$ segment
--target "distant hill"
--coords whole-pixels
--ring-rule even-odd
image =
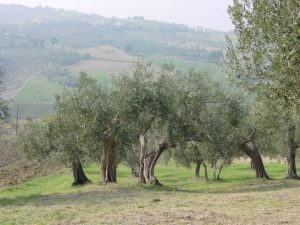
[[[220,50],[225,46],[224,37],[226,33],[216,31],[201,29],[194,29],[184,25],[175,24],[171,24],[163,22],[144,20],[143,17],[136,17],[125,19],[121,19],[113,18],[109,19],[96,15],[91,15],[70,11],[61,10],[45,7],[40,7],[32,8],[16,5],[0,5],[0,16],[1,14],[0,26],[0,30],[15,34],[21,34],[46,39],[56,38],[64,45],[77,48],[86,47],[91,47],[99,45],[111,45],[126,51],[138,54],[146,54],[161,53],[183,55],[187,57],[197,58],[198,57],[207,58],[207,60],[213,60],[216,55],[210,55],[205,50],[213,51]],[[209,55],[204,57],[205,54]]]
[[[97,72],[107,72],[108,68],[104,70],[100,64],[96,67],[97,59],[92,58],[94,54],[86,53],[83,49],[88,49],[93,53],[99,49],[110,48],[121,54],[126,54],[129,61],[134,58],[155,58],[158,62],[162,58],[173,58],[180,59],[197,63],[214,64],[219,63],[222,59],[225,46],[225,37],[226,33],[207,29],[196,29],[183,25],[147,20],[142,17],[136,17],[124,19],[113,18],[109,19],[98,15],[90,15],[73,11],[68,11],[46,7],[39,7],[33,8],[17,5],[0,5],[0,66],[5,70],[4,85],[7,91],[3,94],[8,98],[15,94],[29,78],[38,75],[43,75],[64,85],[73,85],[72,74],[76,68],[86,68],[86,64],[102,70]],[[108,70],[112,72],[119,72],[124,64],[115,66],[116,70]],[[104,52],[104,56],[113,53]],[[109,57],[109,61],[115,60]],[[105,59],[99,59],[106,63]]]
[[[87,22],[94,23],[92,22],[98,23],[104,20],[104,17],[99,16],[94,14],[90,15],[85,14],[74,11],[67,11],[60,9],[55,9],[47,7],[40,7],[32,8],[20,5],[10,4],[8,5],[0,5],[0,13],[1,17],[0,24],[7,24],[18,25],[28,23],[40,23],[50,21],[54,22],[69,21],[78,21]]]

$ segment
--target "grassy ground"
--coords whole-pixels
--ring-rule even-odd
[[[276,179],[268,181],[255,179],[253,172],[249,170],[249,164],[236,164],[225,168],[222,174],[223,180],[218,182],[208,182],[193,177],[193,168],[189,169],[177,167],[173,164],[166,166],[160,164],[157,168],[157,176],[165,187],[155,188],[148,186],[139,186],[136,179],[130,176],[130,170],[123,165],[118,167],[118,184],[99,184],[99,169],[95,163],[85,168],[87,174],[94,183],[83,187],[71,187],[72,178],[69,170],[65,170],[51,176],[41,177],[17,186],[5,188],[0,191],[0,224],[106,224],[299,224],[300,190],[300,181],[291,181],[283,179],[286,169],[286,165],[267,164],[267,169],[271,177]]]

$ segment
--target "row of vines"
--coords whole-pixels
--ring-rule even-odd
[[[50,102],[31,102],[33,103],[27,102],[21,102],[13,101],[9,103],[9,118],[10,120],[21,119],[35,119],[51,115],[54,113],[54,103]]]

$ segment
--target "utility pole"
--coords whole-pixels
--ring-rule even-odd
[[[16,115],[16,132],[15,130],[16,134],[17,137],[18,133],[18,121],[19,117],[18,119],[19,115],[18,116],[19,112],[19,109],[18,104],[17,102]]]

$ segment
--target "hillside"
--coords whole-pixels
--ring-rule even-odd
[[[100,16],[96,15],[89,15],[73,11],[69,12],[62,10],[57,10],[52,8],[46,7],[42,7],[32,8],[20,5],[10,4],[12,5],[0,5],[0,9],[1,19],[0,24],[6,24],[15,25],[27,23],[40,23],[46,21],[78,21],[91,22],[98,23],[104,20],[104,18]]]
[[[201,48],[211,50],[217,50],[225,46],[224,32],[215,31],[207,29],[195,29],[184,25],[176,24],[172,24],[156,21],[146,20],[142,17],[136,17],[125,19],[112,18],[110,19],[96,15],[92,15],[59,9],[55,9],[47,7],[40,7],[32,8],[16,5],[0,5],[1,20],[0,24],[2,29],[5,28],[8,30],[32,35],[31,31],[35,31],[34,35],[45,39],[53,37],[61,39],[63,44],[74,47],[88,47],[108,43],[119,46],[126,47],[128,51],[137,51],[137,45],[154,43],[170,50],[175,48],[183,50],[201,50]],[[149,48],[145,47],[142,51],[146,52]],[[151,51],[159,51],[158,47],[157,49]],[[121,40],[121,44],[116,42]],[[139,41],[137,43],[131,41]],[[133,46],[128,45],[133,44]]]
[[[13,98],[27,80],[38,75],[46,76],[53,81],[53,76],[58,82],[68,86],[74,85],[73,74],[78,73],[78,69],[95,68],[101,73],[113,73],[125,69],[130,69],[131,65],[125,65],[125,62],[110,62],[104,59],[102,65],[106,68],[102,69],[101,60],[90,57],[103,46],[113,49],[120,54],[111,55],[107,58],[119,61],[119,55],[123,53],[128,64],[138,58],[160,57],[165,58],[175,57],[195,63],[218,63],[222,57],[225,44],[225,37],[226,33],[204,29],[195,29],[182,25],[146,20],[142,17],[136,17],[125,19],[112,18],[108,19],[100,16],[44,7],[31,8],[17,5],[0,5],[1,20],[0,25],[0,65],[4,68],[5,74],[3,85],[6,89],[2,96],[6,98]]]

